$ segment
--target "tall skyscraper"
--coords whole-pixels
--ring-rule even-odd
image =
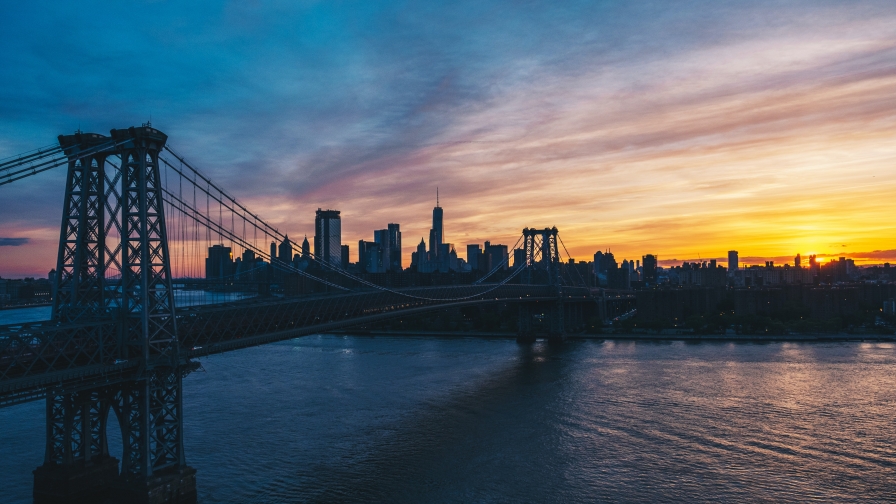
[[[310,257],[310,246],[306,235],[305,237],[302,244],[302,259],[306,259]]]
[[[278,249],[278,260],[285,263],[292,263],[292,243],[289,239],[287,234],[284,240],[279,246]]]
[[[476,271],[480,269],[480,259],[482,254],[481,249],[479,244],[467,244],[467,263],[469,264],[472,271]]]
[[[733,250],[728,252],[728,273],[732,274],[737,271],[739,267],[738,258],[738,251]]]
[[[647,255],[643,256],[643,281],[649,285],[655,285],[657,282],[657,257],[651,253]]]
[[[231,275],[233,266],[231,248],[218,244],[208,248],[208,255],[206,259],[206,279],[223,279]]]
[[[385,271],[389,271],[390,263],[389,259],[391,255],[389,240],[389,234],[388,229],[374,230],[374,243],[379,244],[379,255],[378,259],[377,272]]]
[[[401,234],[399,224],[393,223],[389,223],[387,227],[388,231],[389,253],[389,262],[388,269],[391,271],[402,271],[402,255]]]
[[[437,204],[433,211],[433,223],[430,235],[430,251],[431,259],[437,259],[444,239],[443,232],[443,209],[439,206],[438,189],[437,190]]]
[[[418,272],[424,272],[425,264],[429,263],[427,260],[426,245],[424,240],[421,236],[421,241],[418,245],[416,251],[412,253],[411,266],[412,268],[416,268]]]
[[[349,260],[350,250],[349,245],[346,244],[341,246],[341,266],[343,270],[347,270],[349,266]]]
[[[318,260],[337,268],[341,267],[341,223],[340,212],[337,210],[329,210],[324,211],[319,208],[316,212],[315,223],[314,250],[314,255]]]

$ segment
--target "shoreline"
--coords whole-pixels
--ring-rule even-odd
[[[867,335],[840,333],[836,334],[764,335],[733,335],[641,334],[573,334],[565,336],[567,340],[613,340],[646,341],[721,342],[739,342],[743,343],[770,342],[896,342],[896,335]],[[330,334],[377,337],[376,336],[464,338],[470,337],[496,339],[517,339],[516,333],[499,332],[463,332],[441,331],[385,331],[381,330],[367,331],[338,330],[326,332]],[[539,336],[538,340],[546,340],[546,336]]]

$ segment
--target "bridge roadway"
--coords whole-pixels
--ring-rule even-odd
[[[593,302],[593,291],[580,287],[565,287],[560,290],[546,285],[482,285],[398,289],[390,291],[372,290],[358,292],[282,298],[256,298],[221,304],[186,307],[176,310],[178,338],[182,357],[194,358],[395,317],[449,307],[508,302],[513,303],[556,302],[562,299],[567,302]],[[125,359],[121,349],[118,323],[113,318],[101,321],[72,324],[60,324],[49,321],[6,326],[0,326],[0,407],[42,398],[48,388],[67,393],[115,383],[134,378],[142,372],[137,359]]]

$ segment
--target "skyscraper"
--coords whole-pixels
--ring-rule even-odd
[[[292,242],[289,240],[288,235],[286,235],[283,242],[279,245],[278,250],[278,260],[285,263],[292,263]]]
[[[324,211],[319,208],[316,212],[315,222],[314,253],[316,259],[337,268],[341,267],[341,223],[340,212],[337,210],[329,210]]]
[[[648,254],[642,257],[643,263],[643,281],[649,285],[655,285],[657,282],[657,257],[652,254]]]
[[[302,259],[306,259],[310,257],[310,246],[306,235],[305,237],[302,244]]]
[[[438,258],[440,249],[443,242],[443,209],[439,206],[438,189],[437,190],[437,204],[433,211],[433,223],[430,235],[430,255],[432,260]]]
[[[417,272],[424,272],[424,265],[427,264],[426,245],[424,240],[421,236],[421,241],[418,245],[416,251],[412,253],[411,266],[412,268],[416,268]]]
[[[479,244],[467,244],[467,263],[469,264],[472,271],[476,271],[480,269],[480,259],[482,254]]]
[[[217,244],[208,248],[208,256],[206,259],[206,279],[224,279],[232,274],[232,270],[233,266],[231,248]]]
[[[401,234],[399,224],[393,223],[389,223],[387,227],[388,231],[389,253],[390,251],[388,270],[393,271],[402,271],[402,255]]]
[[[374,230],[374,243],[379,244],[379,255],[378,259],[377,272],[384,271],[389,271],[390,267],[390,259],[391,253],[389,239],[389,233],[388,229]]]
[[[730,275],[737,271],[739,267],[738,258],[738,251],[733,250],[728,252],[728,271]]]
[[[347,270],[349,266],[349,260],[350,250],[349,245],[346,244],[341,246],[341,266],[343,270]]]

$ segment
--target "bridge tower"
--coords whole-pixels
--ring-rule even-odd
[[[525,276],[526,283],[531,284],[534,280],[539,283],[534,277],[544,275],[547,284],[554,288],[557,298],[556,303],[552,304],[545,314],[547,318],[548,335],[551,340],[563,339],[565,330],[564,323],[564,307],[562,301],[562,285],[560,281],[560,263],[558,229],[554,227],[545,229],[526,228],[522,230],[524,242],[523,246],[527,269]],[[519,304],[519,326],[518,342],[534,342],[535,336],[532,326],[533,308],[532,304],[523,303]]]
[[[108,358],[131,366],[136,371],[100,386],[88,385],[81,389],[49,390],[47,396],[47,445],[44,465],[35,470],[34,502],[92,502],[110,496],[117,501],[141,503],[190,502],[196,500],[195,471],[186,465],[183,451],[182,378],[189,366],[180,355],[158,157],[168,137],[148,124],[138,128],[111,130],[111,139],[94,133],[59,136],[60,144],[69,159],[65,200],[55,282],[57,294],[52,317],[59,322],[114,320],[119,334],[97,336],[116,339],[116,353]],[[115,412],[122,430],[123,450],[120,473],[117,460],[109,455],[106,440],[106,423],[110,410]],[[108,154],[120,155],[120,167],[106,162]],[[84,157],[101,144],[115,147]]]

